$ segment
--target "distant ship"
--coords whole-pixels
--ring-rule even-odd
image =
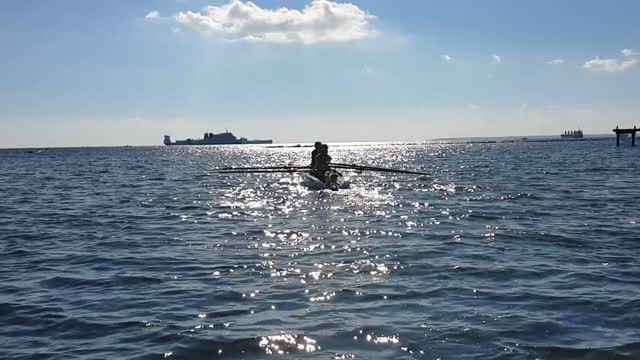
[[[561,134],[561,138],[564,139],[579,139],[584,137],[583,132],[580,130],[572,130],[568,131],[565,131],[565,132]]]
[[[219,134],[209,133],[204,133],[204,139],[195,139],[177,140],[173,143],[169,135],[164,135],[164,144],[169,146],[170,145],[218,145],[241,144],[272,144],[273,140],[249,140],[243,137],[238,138],[230,132],[227,131]]]

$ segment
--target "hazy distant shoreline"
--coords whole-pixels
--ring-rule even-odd
[[[335,146],[368,146],[380,144],[395,145],[421,145],[437,143],[441,144],[456,143],[468,143],[472,144],[491,143],[538,142],[565,142],[588,141],[599,141],[616,139],[614,135],[604,134],[592,134],[580,139],[562,139],[557,136],[551,135],[519,136],[489,137],[457,138],[442,138],[430,139],[423,141],[405,141],[401,140],[389,141],[363,141],[349,142],[345,141],[331,142],[326,142]],[[75,149],[94,148],[153,147],[164,147],[165,145],[157,144],[159,145],[112,145],[100,146],[102,145],[90,146],[32,147],[0,148],[0,150],[30,150],[34,151],[50,149]],[[312,147],[312,142],[302,142],[298,143],[290,142],[285,143],[276,143],[272,145],[258,145],[270,148],[305,148]],[[212,146],[249,146],[247,145],[209,145]],[[207,145],[190,145],[192,146],[209,146]],[[183,145],[188,147],[189,145]]]

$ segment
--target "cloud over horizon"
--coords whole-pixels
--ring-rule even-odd
[[[624,49],[620,52],[626,57],[632,57],[639,56],[640,54],[640,52],[638,52],[632,49]]]
[[[154,11],[150,11],[145,17],[145,19],[152,20],[152,19],[156,19],[160,18],[160,13],[156,10],[152,10]]]
[[[597,57],[584,63],[583,68],[589,71],[596,72],[618,73],[623,72],[629,70],[638,64],[638,60],[634,58],[624,61],[617,59],[601,59]]]
[[[560,65],[564,63],[564,60],[560,58],[556,58],[546,62],[546,64],[551,65]]]
[[[236,41],[261,42],[279,44],[309,44],[353,41],[360,40],[370,37],[373,33],[370,24],[376,17],[364,11],[354,4],[346,3],[339,3],[328,0],[313,0],[301,10],[285,8],[271,9],[263,8],[250,1],[230,0],[226,5],[205,7],[202,12],[181,12],[175,15],[175,21],[196,31],[207,34],[217,35],[227,40]]]

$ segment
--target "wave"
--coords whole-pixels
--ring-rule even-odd
[[[587,348],[549,347],[531,347],[530,351],[546,360],[632,360],[640,359],[640,342],[636,342],[617,346],[602,348]]]

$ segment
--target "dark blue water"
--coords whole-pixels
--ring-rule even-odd
[[[333,146],[333,160],[428,171],[432,177],[369,173],[352,174],[352,189],[338,192],[312,192],[299,185],[297,174],[219,175],[212,170],[227,165],[307,164],[309,149],[256,147],[252,146],[55,149],[39,151],[5,150],[0,152],[0,358],[9,359],[483,359],[640,359],[640,161],[640,148],[616,147],[613,142]]]

